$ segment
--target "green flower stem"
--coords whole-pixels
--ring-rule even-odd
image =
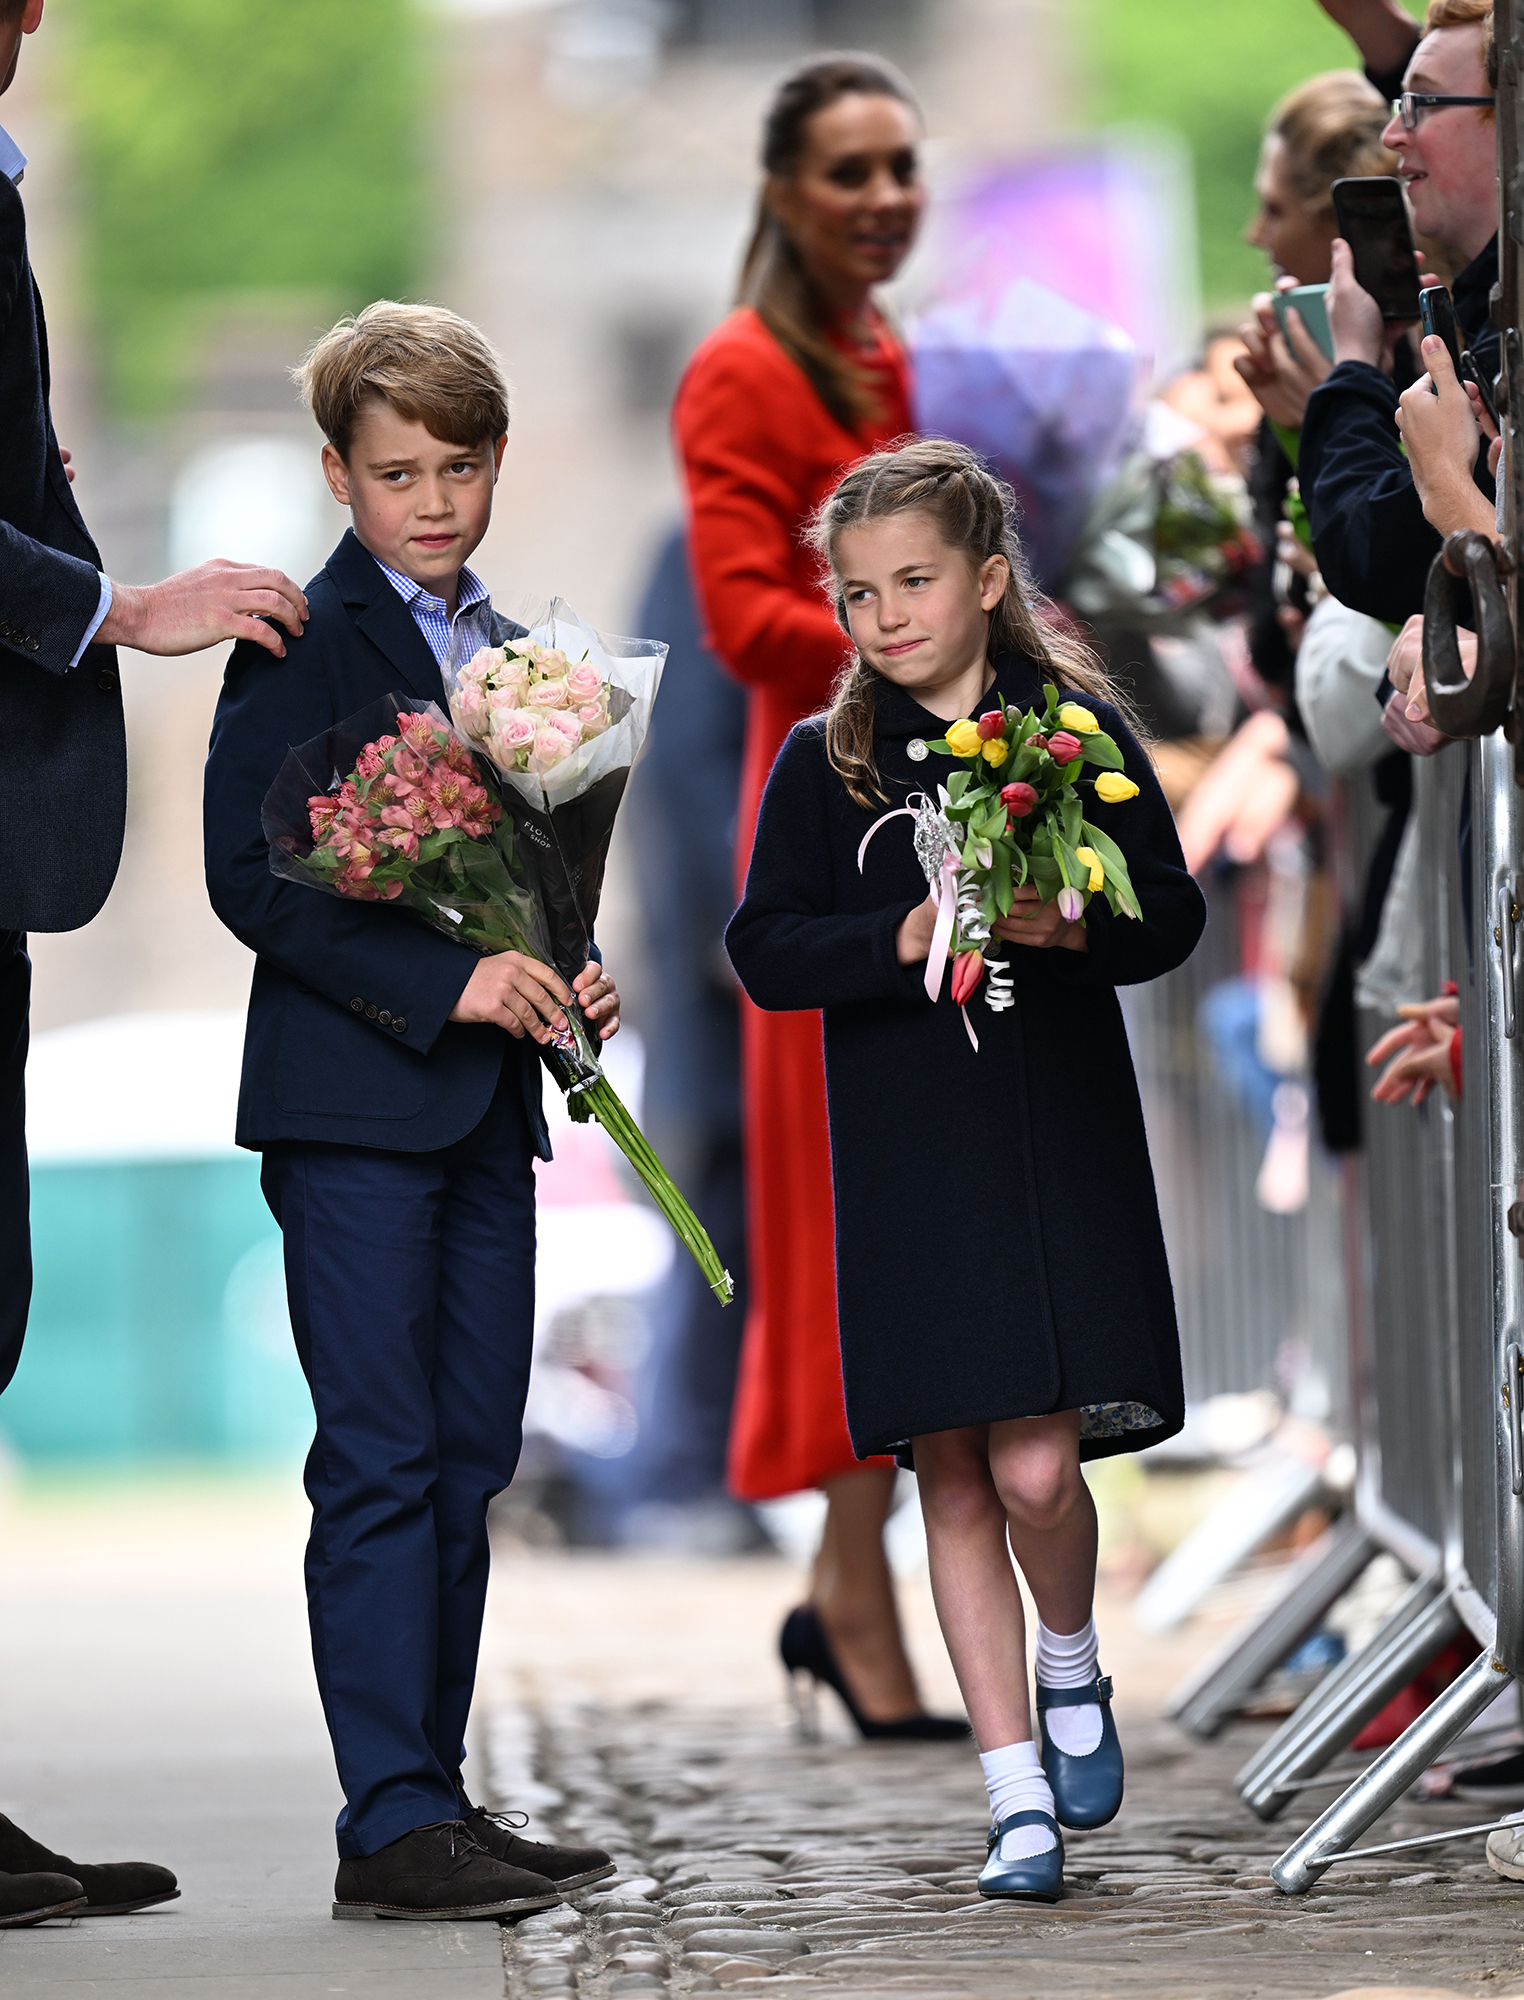
[[[601,1075],[579,1094],[638,1174],[656,1204],[692,1256],[722,1305],[732,1302],[733,1285],[703,1227],[605,1077]]]

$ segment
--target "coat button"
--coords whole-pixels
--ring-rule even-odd
[[[25,640],[26,649],[35,653],[40,650],[40,641],[35,638]]]
[[[408,1024],[406,1018],[401,1016],[396,1016],[391,1023],[394,1031],[403,1034],[407,1031]]]
[[[374,1003],[370,1003],[365,1008],[365,1018],[375,1021],[378,1017],[378,1008]]]
[[[116,671],[108,667],[101,670],[97,677],[97,685],[103,691],[113,691],[119,687],[119,677]]]
[[[358,1014],[363,1014],[365,1007],[365,1003],[361,997],[357,996],[351,999],[350,1004],[352,1010]]]
[[[377,1017],[379,1024],[385,1026],[391,1025],[393,1018],[389,1010],[381,1009]]]

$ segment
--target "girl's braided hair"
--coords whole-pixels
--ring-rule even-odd
[[[1141,735],[1133,705],[1108,674],[1096,654],[1037,591],[1017,536],[1018,503],[1011,487],[997,478],[975,452],[955,441],[929,437],[872,454],[849,471],[814,514],[808,537],[824,566],[838,621],[850,636],[845,598],[835,558],[842,531],[912,510],[927,515],[946,544],[960,553],[975,572],[994,555],[1004,556],[1008,567],[1007,588],[989,616],[988,658],[1012,652],[1023,656],[1056,685],[1110,702]],[[874,755],[874,710],[879,675],[858,655],[844,668],[826,712],[827,757],[855,801],[866,809],[886,800]]]

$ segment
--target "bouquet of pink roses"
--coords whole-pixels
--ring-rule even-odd
[[[525,637],[496,647],[482,646],[456,670],[450,698],[451,715],[464,736],[481,744],[500,771],[541,775],[564,763],[581,745],[602,735],[611,724],[613,688],[586,655],[573,665],[562,648]]]
[[[550,926],[551,961],[568,982],[586,961],[615,820],[634,760],[644,742],[667,650],[665,643],[603,634],[587,626],[558,599],[508,637],[486,605],[459,617],[443,672],[455,725],[497,773],[504,805],[520,836],[520,848]]]
[[[492,768],[473,754],[434,703],[410,710],[393,694],[290,752],[261,812],[273,874],[354,900],[387,901],[486,955],[511,949],[553,964],[552,929],[519,833]],[[579,1010],[574,1005],[546,1057],[576,1119],[596,1118],[624,1153],[724,1304],[732,1297],[731,1282],[700,1223],[609,1083]],[[582,970],[585,956],[564,977]]]

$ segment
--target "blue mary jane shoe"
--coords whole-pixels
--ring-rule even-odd
[[[1064,1854],[1061,1831],[1053,1817],[1040,1809],[1014,1812],[990,1830],[988,1859],[976,1882],[980,1894],[986,1897],[1057,1902],[1063,1895]],[[1000,1859],[1000,1842],[1007,1833],[1021,1826],[1043,1824],[1051,1830],[1055,1845],[1042,1853],[1008,1861]]]
[[[1041,1764],[1054,1795],[1056,1816],[1063,1826],[1073,1829],[1093,1829],[1105,1825],[1116,1816],[1123,1798],[1124,1772],[1123,1757],[1110,1706],[1113,1685],[1109,1677],[1099,1675],[1094,1682],[1077,1688],[1051,1689],[1036,1685],[1036,1703],[1040,1722],[1048,1708],[1097,1704],[1102,1712],[1101,1740],[1092,1752],[1076,1757],[1058,1748],[1042,1728]]]

